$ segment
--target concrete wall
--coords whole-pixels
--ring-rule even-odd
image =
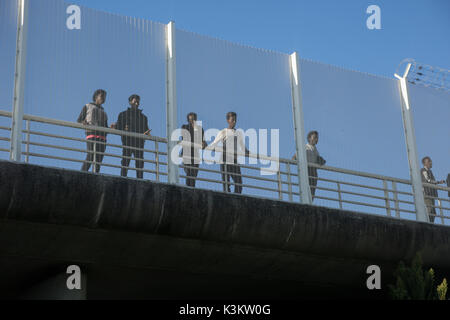
[[[242,295],[242,297],[271,297],[277,289],[276,296],[385,297],[386,291],[379,293],[368,292],[366,288],[366,267],[378,263],[386,276],[383,288],[391,278],[392,271],[400,260],[410,261],[417,252],[421,252],[426,266],[431,266],[446,273],[450,271],[450,228],[428,224],[370,215],[193,189],[156,183],[6,162],[0,162],[0,258],[1,286],[22,290],[32,282],[38,282],[44,271],[59,265],[78,263],[94,274],[111,274],[95,286],[95,277],[88,275],[89,285],[96,297],[170,297],[196,296],[201,297],[230,297]],[[133,293],[129,288],[132,274],[141,274]],[[115,280],[116,295],[105,289],[109,280]],[[4,274],[17,270],[16,280],[5,280]],[[151,279],[151,285],[142,279]],[[186,282],[182,290],[180,284]]]

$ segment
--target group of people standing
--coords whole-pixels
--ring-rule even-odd
[[[242,176],[238,160],[238,148],[242,149],[248,157],[249,151],[245,146],[243,134],[236,129],[237,119],[237,113],[229,112],[226,116],[228,127],[219,132],[214,142],[209,147],[205,142],[203,129],[197,125],[197,114],[193,113],[188,114],[187,119],[188,123],[182,126],[183,132],[183,142],[192,143],[190,148],[183,148],[183,160],[187,186],[195,187],[199,169],[199,148],[195,146],[194,141],[202,141],[202,148],[215,148],[221,141],[223,145],[223,162],[221,168],[224,191],[231,192],[230,183],[232,178],[235,186],[235,193],[242,193]],[[137,179],[143,179],[145,139],[134,135],[150,135],[151,131],[149,128],[148,119],[140,108],[140,98],[137,94],[129,97],[129,108],[120,114],[116,123],[108,125],[108,117],[103,107],[108,93],[104,90],[100,89],[94,93],[92,102],[84,106],[76,122],[88,126],[110,128],[135,134],[133,135],[122,135],[123,152],[121,166],[121,176],[126,177],[131,159],[134,155],[136,165]],[[90,170],[92,164],[95,163],[94,172],[98,173],[105,154],[107,142],[107,133],[100,130],[86,129],[87,155],[81,170],[86,172]],[[234,145],[234,150],[227,150],[228,145]],[[197,138],[201,133],[201,139]]]
[[[140,97],[132,94],[129,98],[129,108],[120,114],[116,123],[111,124],[111,128],[131,133],[145,135],[150,135],[151,131],[148,124],[148,119],[139,108],[140,104]],[[145,139],[141,137],[122,135],[122,144],[123,146],[121,176],[126,177],[128,172],[128,168],[133,155],[136,163],[137,178],[143,179],[144,157],[144,151]],[[99,89],[93,94],[93,102],[84,106],[78,118],[77,122],[88,126],[109,128],[108,123],[108,117],[103,107],[106,100],[107,94],[105,90]],[[86,129],[87,151],[87,155],[81,170],[86,172],[89,171],[93,162],[95,163],[94,172],[99,173],[106,149],[107,139],[107,133],[102,131]]]
[[[238,162],[238,153],[243,154],[247,157],[251,154],[246,147],[242,131],[236,129],[237,115],[234,111],[226,114],[227,127],[219,132],[212,144],[208,146],[205,140],[203,127],[197,125],[198,115],[190,112],[187,116],[187,124],[182,125],[182,142],[187,143],[188,147],[184,146],[182,150],[183,165],[186,176],[186,185],[195,188],[201,162],[200,149],[213,149],[222,142],[223,161],[221,167],[223,188],[224,192],[231,192],[231,179],[234,184],[234,192],[238,194],[242,193],[243,187],[241,168]],[[133,156],[136,164],[136,177],[142,180],[144,171],[144,151],[145,139],[143,135],[151,136],[147,117],[139,107],[141,98],[135,94],[129,97],[129,105],[128,109],[120,113],[116,123],[111,124],[111,128],[130,133],[121,137],[123,148],[121,167],[121,176],[126,177],[131,160]],[[106,100],[107,94],[105,90],[99,89],[94,93],[92,102],[84,106],[78,118],[78,123],[89,126],[109,128],[108,123],[108,117],[103,107]],[[88,171],[95,162],[94,172],[99,172],[106,148],[107,140],[107,133],[100,130],[86,129],[87,151],[86,159],[82,166],[82,171]],[[318,171],[317,166],[323,166],[327,162],[320,156],[317,146],[319,139],[319,132],[312,131],[307,136],[308,142],[306,146],[307,158],[308,163],[315,165],[308,168],[311,193],[314,201],[316,193],[318,178]],[[450,188],[450,174],[446,181],[436,181],[432,171],[432,161],[430,157],[425,157],[422,161],[424,168],[420,171],[424,183],[436,185],[447,183]],[[435,202],[438,195],[437,189],[425,186],[424,190],[426,209],[432,223],[436,220]],[[197,145],[196,141],[201,141],[201,146]],[[297,160],[297,155],[294,155],[293,160]]]

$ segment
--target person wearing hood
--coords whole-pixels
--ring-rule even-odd
[[[82,110],[77,120],[77,122],[86,126],[99,127],[103,127],[108,128],[108,117],[102,105],[105,103],[107,94],[106,90],[100,89],[95,91],[92,102],[85,105]],[[107,136],[106,132],[94,130],[90,128],[86,128],[87,153],[86,159],[84,162],[81,170],[85,172],[89,171],[92,164],[95,163],[94,170],[95,173],[99,173],[105,150],[106,150]]]

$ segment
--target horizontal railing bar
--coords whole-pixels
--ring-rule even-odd
[[[0,116],[4,117],[8,117],[11,118],[12,116],[12,112],[4,111],[5,110],[0,110]]]
[[[129,157],[107,153],[96,152],[92,151],[88,151],[84,149],[82,149],[67,147],[52,145],[45,144],[33,142],[29,142],[23,141],[21,142],[25,145],[30,145],[49,148],[74,152],[85,153],[83,154],[92,153],[101,154],[105,157],[110,157],[122,159],[128,159],[133,160],[136,158],[130,157]],[[146,163],[151,163],[156,165],[158,164],[167,166],[167,162],[157,162],[153,160],[149,160],[144,158],[142,159],[138,159]]]
[[[21,132],[32,135],[36,135],[59,139],[74,141],[82,143],[86,143],[87,141],[86,139],[69,137],[68,136],[64,136],[52,134],[36,131],[30,131],[24,130]],[[104,145],[116,148],[120,148],[120,149],[124,148],[124,146],[110,143],[96,142],[99,144],[104,144]],[[142,150],[147,153],[152,153],[156,154],[157,152],[153,150],[136,148],[127,146],[126,148],[131,149],[138,150]],[[159,152],[157,153],[161,156],[167,156],[167,152]]]
[[[327,200],[332,201],[345,203],[362,206],[371,207],[382,209],[386,210],[387,208],[384,206],[377,205],[365,203],[357,202],[357,201],[334,199],[336,198],[330,198],[322,196],[315,196],[315,198],[323,200]],[[401,212],[410,213],[414,214],[417,212],[406,209],[403,209],[399,208],[398,211]]]
[[[358,187],[375,190],[382,191],[394,192],[400,194],[412,196],[414,195],[411,193],[389,189],[383,189],[385,188],[371,186],[358,184],[339,180],[327,179],[328,178],[323,178],[319,177],[311,177],[309,178],[314,178],[318,180],[319,181],[334,183],[338,183],[342,185],[345,185]]]
[[[125,167],[117,165],[114,165],[106,163],[99,163],[92,161],[88,161],[76,159],[67,158],[55,156],[40,154],[38,153],[22,152],[22,155],[27,155],[31,157],[45,158],[49,159],[65,161],[69,162],[82,163],[88,163],[92,165],[97,164],[98,164],[102,167],[118,168],[119,169],[125,168],[132,171],[141,171],[153,174],[157,174],[165,176],[167,176],[167,173],[163,172],[158,172],[153,170],[143,169],[139,169],[131,167]]]
[[[401,202],[407,204],[414,204],[414,202],[405,201],[399,199],[397,200],[393,198],[388,198],[380,196],[372,195],[365,194],[342,190],[332,189],[324,187],[317,186],[315,187],[311,187],[317,190],[321,190],[326,191],[338,193],[345,194],[353,195],[363,197],[380,200],[384,200]]]
[[[198,177],[188,177],[184,175],[180,175],[180,178],[184,178],[184,179],[188,178],[193,180],[200,181],[209,182],[222,185],[225,184],[230,186],[234,184],[243,188],[252,189],[257,189],[272,192],[274,192],[278,194],[280,192],[279,189],[272,189],[258,186],[243,184],[235,184],[232,182],[221,181]],[[282,191],[282,193],[286,194],[290,194],[289,193],[288,191]]]
[[[194,169],[205,172],[221,174],[222,174],[226,173],[219,170],[210,169],[206,169],[201,167],[198,168],[185,165],[181,165],[178,167],[183,168]],[[241,177],[255,180],[264,181],[268,182],[279,183],[279,181],[274,179],[263,178],[259,177],[251,176],[243,174],[240,174]],[[283,184],[287,184],[289,183],[285,182],[282,181]]]
[[[403,179],[391,177],[380,175],[373,174],[356,171],[345,169],[327,166],[322,166],[310,163],[309,162],[308,166],[322,170],[327,171],[336,172],[344,174],[353,175],[362,177],[371,178],[383,181],[383,180],[400,183],[408,185],[411,185],[411,181]]]
[[[28,115],[24,115],[23,119],[26,120],[42,123],[60,126],[92,131],[96,131],[103,132],[120,136],[124,136],[142,139],[147,140],[155,141],[163,143],[167,143],[167,139],[152,136],[148,136],[143,134],[131,133],[130,132],[117,130],[104,127],[89,126],[67,121],[60,120],[56,120],[42,117]]]

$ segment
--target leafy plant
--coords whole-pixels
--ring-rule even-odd
[[[438,297],[439,300],[446,300],[447,293],[448,289],[448,284],[446,279],[444,279],[442,283],[442,284],[437,287]]]
[[[423,272],[423,264],[421,256],[417,254],[409,268],[402,262],[400,262],[399,266],[395,273],[396,281],[396,286],[389,286],[391,298],[397,300],[445,300],[448,288],[446,279],[444,279],[443,283],[437,287],[435,284],[435,273],[433,269]]]

